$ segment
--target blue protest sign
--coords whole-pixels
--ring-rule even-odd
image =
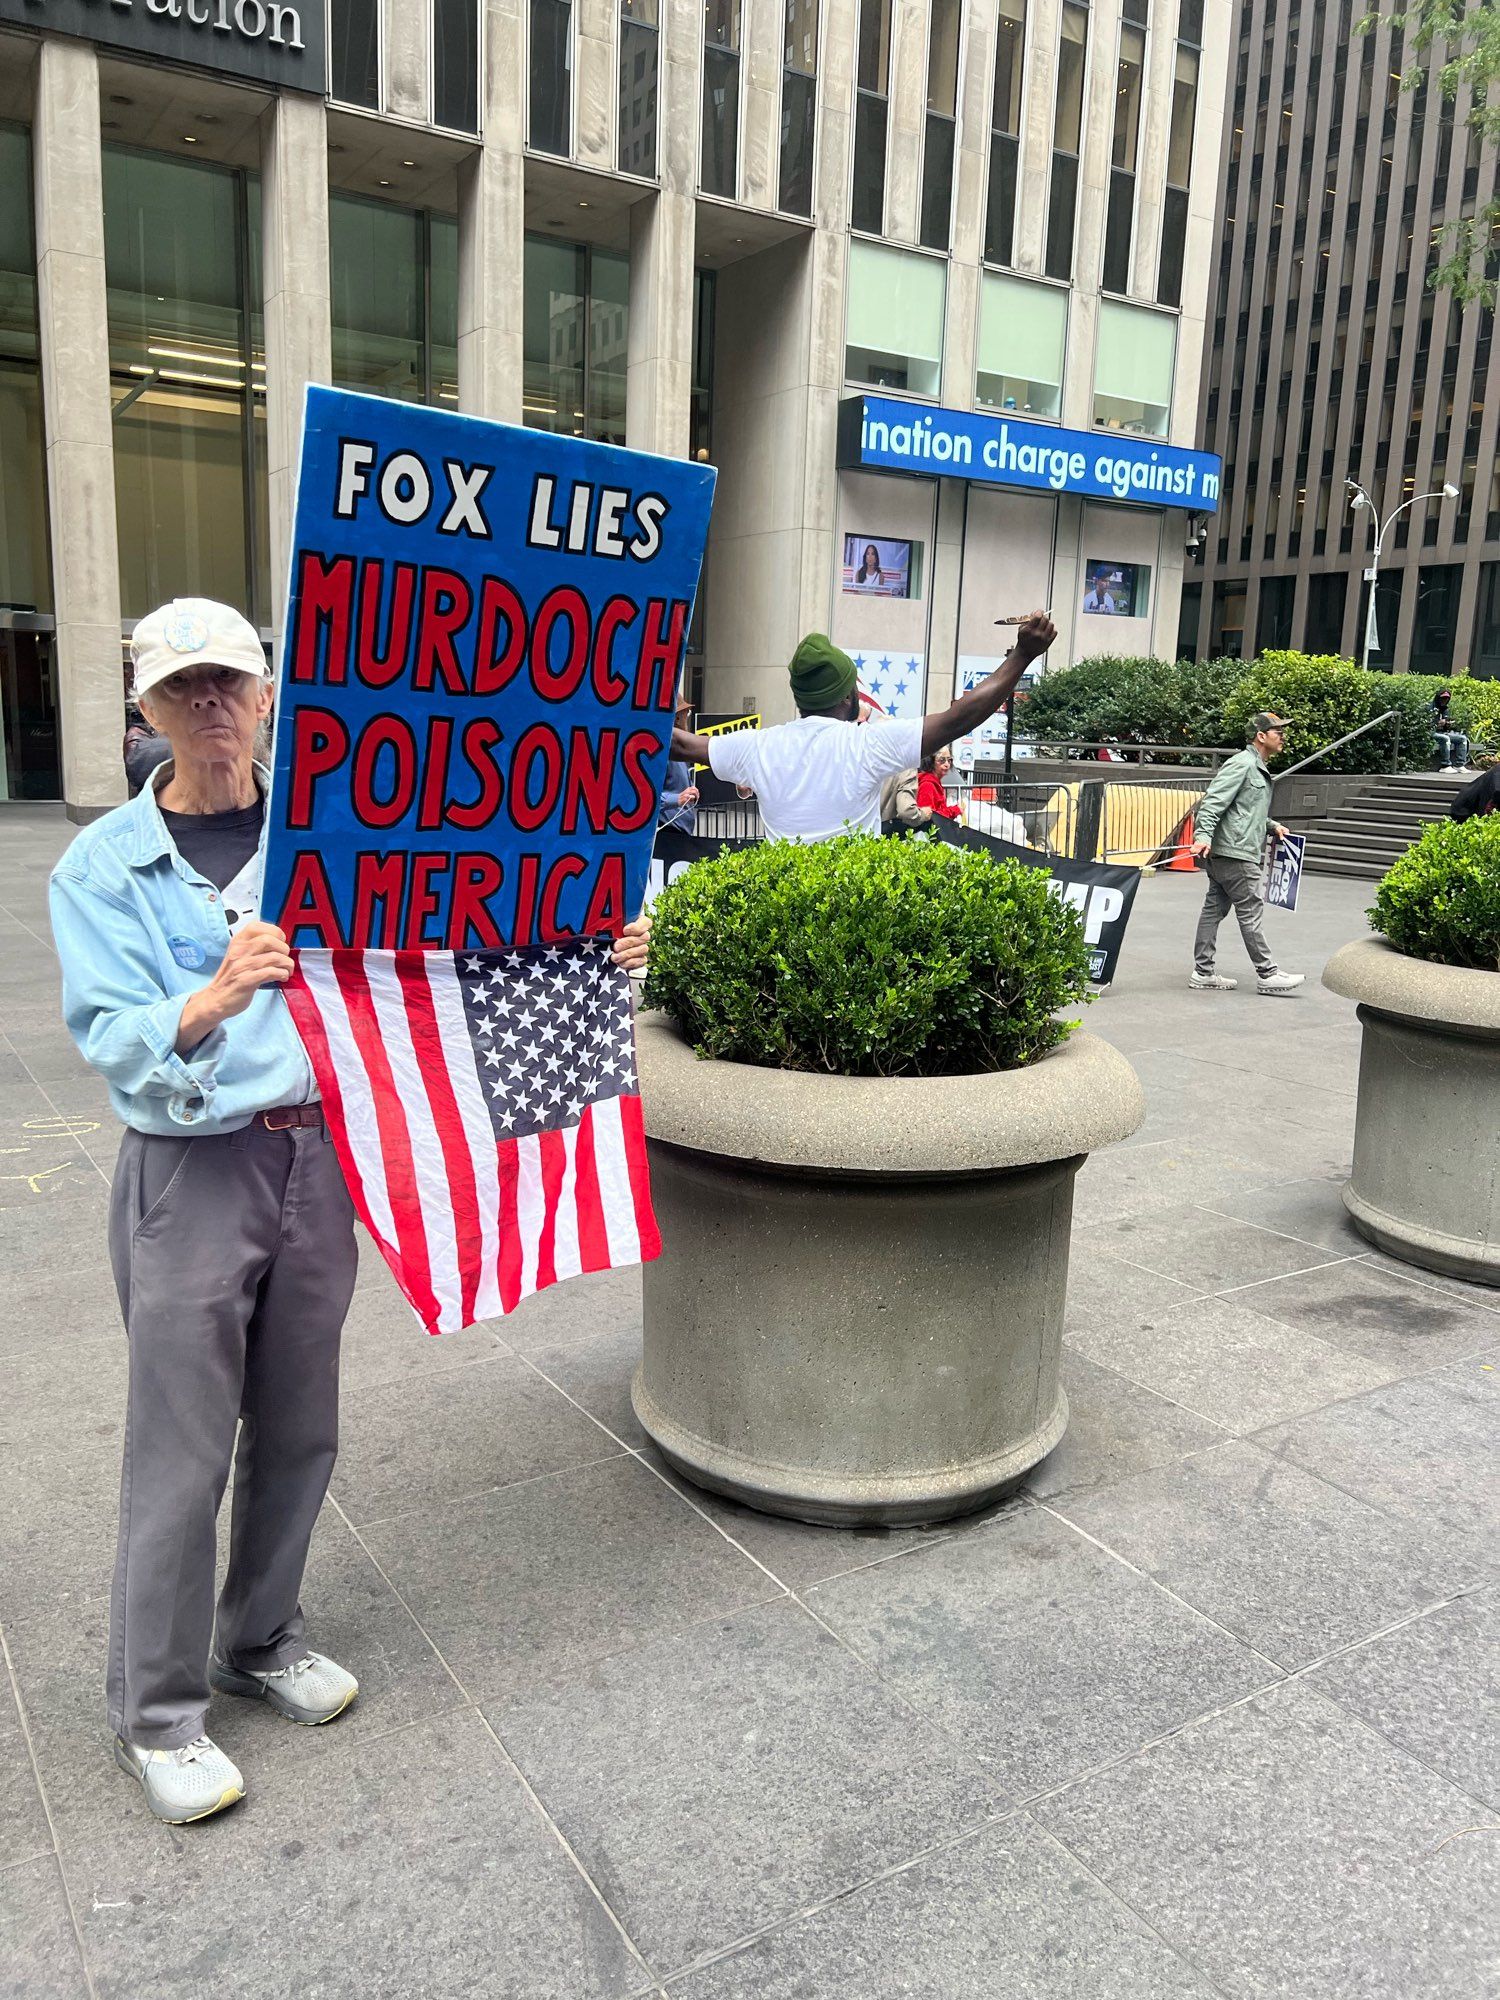
[[[1272,843],[1266,866],[1263,889],[1264,899],[1268,907],[1282,908],[1292,913],[1296,910],[1304,861],[1306,836],[1287,834]]]
[[[262,912],[294,945],[386,949],[499,948],[616,931],[641,908],[679,676],[700,570],[715,477],[709,467],[316,386],[308,392],[296,509],[286,634],[280,668]]]

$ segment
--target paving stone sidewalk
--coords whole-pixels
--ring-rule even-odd
[[[71,829],[49,808],[0,809],[0,1995],[433,2000],[795,2000],[1208,2000],[1208,1995],[1473,2000],[1500,1992],[1499,1297],[1371,1254],[1345,1221],[1337,1186],[1351,1155],[1358,1033],[1352,1009],[1316,983],[1325,957],[1362,927],[1367,885],[1314,877],[1298,916],[1269,920],[1273,948],[1310,980],[1295,1000],[1187,991],[1198,881],[1171,874],[1143,884],[1118,982],[1087,1023],[1132,1057],[1150,1096],[1144,1130],[1087,1166],[1079,1181],[1066,1363],[1072,1427],[1021,1497],[980,1519],[926,1531],[835,1532],[775,1521],[690,1491],[666,1472],[632,1420],[627,1389],[641,1334],[638,1274],[574,1281],[499,1324],[429,1341],[369,1253],[346,1335],[342,1450],[304,1593],[315,1642],[360,1673],[362,1699],[343,1721],[314,1735],[243,1704],[216,1701],[210,1726],[249,1777],[247,1803],[202,1828],[165,1829],[110,1763],[101,1687],[126,1365],[103,1241],[116,1127],[60,1026],[44,884]],[[1245,971],[1231,924],[1222,966]]]

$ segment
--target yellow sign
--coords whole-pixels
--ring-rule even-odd
[[[758,729],[761,724],[761,715],[756,713],[733,718],[726,721],[702,727],[695,733],[708,737],[751,729]],[[693,767],[698,770],[708,769],[708,765],[700,764]]]

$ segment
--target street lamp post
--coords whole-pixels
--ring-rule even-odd
[[[1374,541],[1370,564],[1364,569],[1364,579],[1369,587],[1363,647],[1362,667],[1368,672],[1372,653],[1379,645],[1376,603],[1379,564],[1386,535],[1399,514],[1422,501],[1458,498],[1458,489],[1447,481],[1440,489],[1412,497],[1395,507],[1382,524],[1373,501],[1362,485],[1353,479],[1346,479],[1344,483],[1352,494],[1351,511],[1368,510],[1374,527]]]

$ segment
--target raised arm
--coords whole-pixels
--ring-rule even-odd
[[[690,768],[709,763],[710,739],[706,736],[690,732],[674,726],[671,742],[673,759],[686,762]]]
[[[1031,662],[1045,652],[1056,637],[1056,627],[1044,612],[1035,612],[1020,625],[1016,642],[997,671],[958,698],[947,709],[925,716],[922,739],[923,755],[929,755],[975,729],[1004,706]]]

